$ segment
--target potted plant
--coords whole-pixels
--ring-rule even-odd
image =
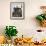
[[[38,20],[39,20],[39,21],[41,25],[41,26],[46,27],[46,14],[43,14],[39,15],[35,18]]]
[[[40,23],[42,27],[46,27],[46,6],[42,6],[40,7],[42,10],[42,14],[36,16],[36,19],[39,20]]]
[[[18,31],[17,30],[15,26],[6,26],[5,33],[8,38],[10,41],[7,42],[10,42],[12,37],[13,36],[17,36]]]

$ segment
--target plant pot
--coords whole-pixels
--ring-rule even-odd
[[[12,44],[14,44],[14,40],[18,37],[16,36],[12,36],[11,41],[12,39]]]
[[[46,20],[42,20],[44,21],[41,21],[41,25],[42,27],[46,27]]]
[[[10,44],[13,42],[9,39],[7,39],[7,43]]]

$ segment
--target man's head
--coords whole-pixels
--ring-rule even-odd
[[[40,6],[40,8],[45,15],[46,13],[46,6]]]

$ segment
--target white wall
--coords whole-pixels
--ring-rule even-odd
[[[18,36],[21,36],[23,34],[25,36],[31,36],[31,34],[36,33],[36,29],[42,29],[42,26],[41,28],[36,21],[35,17],[36,15],[41,13],[40,8],[38,8],[42,5],[46,5],[46,0],[0,0],[0,33],[2,34],[3,33],[4,35],[4,29],[6,25],[15,25],[16,26],[18,31],[19,31]],[[10,2],[25,2],[25,19],[23,20],[11,20],[10,17]],[[43,28],[45,31],[46,29]]]

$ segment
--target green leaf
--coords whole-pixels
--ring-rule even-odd
[[[5,31],[7,32],[5,32],[6,36],[10,37],[15,36],[17,36],[15,35],[19,32],[16,30],[16,27],[14,26],[8,26],[7,27]],[[13,28],[14,27],[15,27],[15,29]]]
[[[40,15],[39,15],[35,18],[40,21],[44,20],[44,18]]]
[[[45,14],[45,18],[46,20],[46,16]]]

